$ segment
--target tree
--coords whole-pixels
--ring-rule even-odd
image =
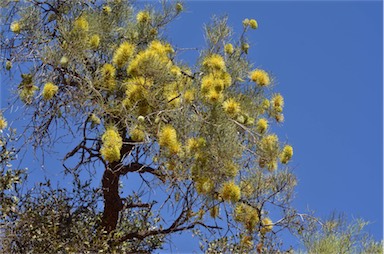
[[[278,233],[286,228],[293,232],[302,225],[301,217],[290,204],[296,180],[288,166],[294,150],[271,132],[269,125],[282,123],[284,102],[282,95],[273,92],[274,77],[265,70],[254,68],[248,58],[249,45],[245,34],[259,26],[255,19],[244,19],[241,36],[235,40],[225,18],[215,18],[205,28],[207,44],[194,65],[181,59],[179,53],[186,49],[173,46],[165,39],[164,28],[183,11],[181,2],[163,2],[159,8],[150,6],[138,11],[130,2],[121,0],[105,1],[30,0],[22,3],[17,1],[2,1],[1,53],[4,60],[3,72],[8,74],[10,83],[15,83],[14,75],[21,75],[15,91],[25,110],[24,115],[30,119],[25,131],[25,144],[44,153],[56,144],[66,142],[76,143],[63,157],[65,174],[72,177],[73,187],[53,187],[49,180],[21,194],[15,210],[1,212],[5,227],[1,242],[7,252],[72,252],[99,251],[136,253],[149,252],[162,247],[172,234],[191,230],[202,239],[203,249],[209,252],[275,252],[281,249]],[[132,187],[131,192],[123,195],[121,186],[124,182]],[[95,177],[95,171],[103,170],[102,179]],[[95,188],[92,184],[101,181],[101,186]]]

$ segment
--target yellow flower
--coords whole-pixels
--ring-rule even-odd
[[[222,56],[217,54],[213,54],[208,56],[204,59],[202,64],[204,68],[205,68],[209,71],[225,71],[226,69],[225,62]]]
[[[277,122],[281,123],[284,122],[284,115],[282,114],[276,114],[275,118]]]
[[[282,94],[275,94],[272,98],[271,100],[273,107],[277,109],[285,107],[284,106],[284,98],[280,95]],[[277,112],[282,112],[278,110],[277,110]]]
[[[6,64],[6,70],[10,70],[12,67],[12,62],[11,61],[7,61]]]
[[[241,245],[246,248],[252,248],[253,244],[254,244],[252,240],[252,237],[250,236],[243,236],[241,239]]]
[[[290,159],[292,158],[293,154],[293,150],[292,146],[288,145],[285,145],[280,155],[280,159],[283,164],[287,164]]]
[[[107,79],[114,78],[115,76],[116,70],[113,65],[112,65],[108,63],[104,64],[101,70],[101,72],[103,79]]]
[[[6,128],[7,126],[7,122],[0,114],[0,130],[2,130]]]
[[[222,101],[223,97],[223,94],[222,93],[217,91],[214,89],[210,89],[206,95],[205,98],[209,101],[207,102],[214,103],[218,103],[218,102]]]
[[[135,128],[133,128],[130,132],[130,136],[133,141],[141,142],[145,140],[145,132],[139,128],[137,127]]]
[[[234,51],[233,45],[229,43],[230,44],[226,44],[224,47],[224,50],[226,54],[232,54]]]
[[[176,12],[178,13],[182,11],[183,11],[183,5],[181,3],[177,3],[175,7]]]
[[[166,94],[166,98],[168,106],[175,108],[180,106],[181,102],[180,94],[176,91],[172,91],[167,93]]]
[[[269,218],[266,218],[262,219],[262,226],[263,226],[260,232],[264,235],[265,233],[270,232],[273,228],[273,223],[271,219]]]
[[[246,53],[247,54],[250,47],[251,46],[247,43],[242,43],[241,46],[242,51]]]
[[[259,119],[256,125],[256,129],[258,133],[262,134],[265,133],[266,129],[267,131],[268,125],[268,121],[266,119],[262,118],[260,119]]]
[[[158,40],[153,40],[148,47],[148,50],[150,50],[157,53],[158,55],[162,56],[166,56],[166,55],[174,52],[174,51],[171,45],[167,43],[168,44],[165,44]]]
[[[223,186],[221,192],[221,197],[224,199],[222,200],[236,202],[240,200],[241,196],[240,188],[233,182],[225,182]]]
[[[18,34],[19,32],[20,34],[21,28],[20,22],[16,21],[14,21],[10,26],[10,30],[13,32]]]
[[[199,194],[207,194],[211,193],[211,192],[214,188],[214,182],[209,178],[200,178],[195,182],[195,186],[196,190]]]
[[[270,103],[268,99],[264,99],[262,103],[262,106],[263,110],[268,110],[270,106]]]
[[[181,70],[178,66],[174,65],[170,68],[171,75],[172,74],[177,77],[181,75]]]
[[[252,81],[253,81],[260,86],[267,86],[271,84],[270,78],[267,72],[263,70],[259,69],[256,69],[250,73],[250,77]]]
[[[75,20],[74,25],[75,29],[77,30],[84,31],[88,31],[89,29],[89,24],[85,17],[83,16],[79,17],[79,18]]]
[[[234,217],[235,221],[237,221],[243,223],[246,229],[252,232],[255,228],[256,226],[259,222],[259,213],[257,209],[253,208],[253,207],[243,203],[241,203],[236,205],[236,207],[234,211]]]
[[[201,137],[202,138],[189,138],[187,141],[186,148],[187,152],[193,154],[191,153],[196,153],[198,150],[206,145],[206,141],[205,139]]]
[[[117,49],[114,54],[113,57],[113,63],[119,67],[119,68],[123,67],[133,55],[135,50],[135,46],[132,44],[128,42],[123,42]]]
[[[96,34],[92,36],[89,41],[89,44],[92,49],[97,49],[99,47],[100,41],[100,36]]]
[[[250,22],[248,18],[247,18],[243,20],[242,23],[244,27],[245,27],[249,26]]]
[[[60,60],[60,65],[64,67],[67,66],[67,65],[69,61],[69,59],[65,56],[63,56]]]
[[[227,100],[223,103],[223,108],[225,112],[231,116],[236,116],[239,112],[240,114],[241,109],[240,107],[240,103],[238,103],[235,99],[231,98]]]
[[[262,138],[260,142],[259,147],[261,153],[261,157],[259,161],[259,165],[263,168],[263,167],[267,166],[268,170],[271,171],[275,170],[277,167],[277,162],[279,146],[278,139],[277,135],[273,134],[272,135],[268,135]]]
[[[161,130],[159,134],[159,144],[160,146],[168,148],[170,152],[175,154],[179,152],[180,150],[180,145],[177,139],[177,135],[176,131],[173,126],[169,125],[165,125]]]
[[[195,90],[193,89],[189,89],[185,91],[184,95],[184,99],[185,103],[189,104],[192,103],[193,99],[194,101],[195,95]]]
[[[93,126],[99,125],[101,123],[101,119],[94,114],[91,114],[90,119],[92,127]]]
[[[112,91],[116,88],[116,82],[115,80],[116,70],[112,64],[107,63],[105,64],[104,64],[101,70],[101,75],[103,79],[103,86],[109,90]]]
[[[166,54],[161,54],[156,50],[150,49],[141,52],[137,54],[135,58],[132,60],[127,69],[128,75],[137,76],[151,76],[156,75],[160,71],[168,71],[167,68],[171,68],[169,67],[170,61]]]
[[[109,162],[113,162],[121,160],[120,159],[120,151],[122,147],[122,139],[117,130],[115,127],[109,127],[102,136],[102,147],[100,150],[101,155]]]
[[[107,6],[103,6],[103,13],[108,14],[110,14],[112,10],[110,6],[106,5]]]
[[[255,19],[251,19],[250,21],[249,19],[249,24],[252,29],[257,29],[258,28],[258,24],[256,20]]]
[[[150,22],[151,19],[150,14],[148,11],[141,11],[137,14],[136,19],[138,23],[145,23]]]
[[[59,87],[50,82],[47,83],[46,83],[43,89],[42,95],[45,100],[49,100],[53,98],[53,97],[57,92]]]
[[[19,92],[19,96],[22,101],[27,104],[30,104],[32,101],[33,97],[35,93],[38,89],[38,87],[32,84],[28,86],[24,86]]]

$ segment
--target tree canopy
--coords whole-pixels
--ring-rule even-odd
[[[176,233],[190,231],[201,238],[202,250],[210,253],[229,252],[251,252],[272,253],[284,251],[280,237],[282,231],[289,231],[300,236],[314,228],[312,217],[297,212],[291,205],[296,179],[289,165],[294,148],[271,131],[270,125],[281,125],[284,120],[284,97],[274,90],[275,78],[270,71],[255,67],[249,58],[250,48],[246,33],[257,32],[258,24],[254,18],[242,20],[243,29],[237,37],[227,23],[227,17],[213,18],[211,23],[205,26],[206,47],[202,49],[188,49],[172,45],[165,32],[167,25],[180,15],[185,7],[181,2],[169,2],[138,8],[129,0],[96,1],[31,0],[23,2],[6,0],[2,2],[1,55],[3,62],[2,71],[14,88],[16,100],[13,105],[20,105],[23,116],[27,121],[22,137],[15,140],[17,133],[7,126],[7,120],[0,115],[1,145],[1,243],[5,252],[35,253],[108,252],[145,253],[161,248]],[[30,147],[44,154],[54,149],[58,144],[69,143],[72,147],[62,155],[64,175],[71,178],[72,185],[54,187],[49,179],[27,190],[18,183],[28,176],[28,171],[15,169],[9,163],[15,160],[21,140],[21,148]],[[193,63],[180,57],[180,53],[186,50],[196,50],[200,57]],[[318,251],[313,239],[304,238],[309,251]],[[132,186],[129,193],[122,192],[122,186]],[[95,172],[102,172],[100,180]]]

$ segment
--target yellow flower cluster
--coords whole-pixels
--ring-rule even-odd
[[[138,23],[146,23],[150,22],[151,18],[150,13],[147,11],[141,11],[137,14],[136,19]]]
[[[242,51],[246,53],[247,54],[250,47],[251,46],[247,43],[242,43],[241,46]]]
[[[277,135],[273,134],[272,135],[268,135],[262,138],[260,142],[259,147],[261,155],[259,162],[260,167],[265,168],[263,167],[267,167],[269,171],[274,171],[277,167],[277,160],[279,147]]]
[[[238,186],[233,182],[225,182],[220,193],[223,200],[227,201],[236,202],[240,200],[241,196],[241,192],[239,186]]]
[[[35,93],[38,89],[38,87],[34,85],[33,86],[32,75],[28,74],[22,74],[22,81],[19,87],[19,96],[22,101],[27,104],[30,104]]]
[[[177,154],[179,151],[180,153],[181,146],[180,148],[180,143],[178,142],[177,135],[176,131],[173,126],[169,125],[165,125],[161,130],[159,134],[159,145],[168,149],[172,154]]]
[[[145,78],[141,77],[135,77],[130,79],[125,83],[126,87],[126,96],[127,96],[123,103],[124,103],[126,107],[129,107],[138,102],[146,99],[148,95],[148,88],[151,87],[152,83],[150,80],[146,80]]]
[[[273,223],[271,219],[267,217],[263,219],[262,220],[262,227],[260,232],[264,235],[265,234],[268,232],[270,232],[273,228]]]
[[[210,178],[204,177],[205,178],[200,178],[195,181],[195,187],[198,194],[207,194],[211,193],[214,188],[214,183]]]
[[[254,230],[259,222],[259,213],[257,209],[253,208],[253,207],[243,203],[238,203],[240,204],[237,204],[235,209],[234,212],[234,217],[235,221],[241,222],[244,226],[245,228],[251,232]]]
[[[249,19],[249,26],[253,29],[257,29],[258,28],[258,24],[256,20],[255,19],[251,19],[250,21]]]
[[[129,75],[137,76],[150,75],[155,72],[162,69],[167,68],[171,68],[171,62],[168,56],[169,53],[173,52],[172,47],[168,44],[164,44],[158,41],[153,41],[147,49],[137,54],[135,58],[131,62],[127,70]]]
[[[121,160],[120,159],[120,151],[122,147],[122,139],[117,130],[115,127],[108,127],[102,137],[102,147],[100,150],[101,155],[109,162],[113,162]]]
[[[45,100],[49,100],[52,99],[57,92],[59,87],[50,82],[47,82],[44,87],[43,90],[42,95]]]
[[[0,130],[2,130],[6,128],[7,126],[7,122],[0,113]]]
[[[195,90],[193,89],[188,89],[184,92],[183,99],[184,97],[184,102],[188,104],[192,103],[195,98]]]
[[[172,108],[176,108],[180,106],[181,102],[181,96],[177,90],[173,90],[175,91],[167,91],[165,94],[166,99],[167,101],[167,105],[171,107]]]
[[[256,125],[256,129],[258,133],[263,134],[264,134],[268,127],[268,120],[264,118],[260,118],[262,119],[259,119]]]
[[[272,98],[271,100],[272,104],[273,110],[277,112],[281,112],[283,111],[284,103],[284,98],[279,94],[275,94]]]
[[[230,44],[226,44],[224,47],[224,50],[226,54],[233,54],[234,50],[234,49],[233,45],[229,43]]]
[[[130,136],[133,141],[142,142],[145,140],[145,133],[140,127],[137,127],[133,128],[130,132]]]
[[[159,55],[162,56],[166,56],[169,54],[173,53],[174,51],[171,45],[167,43],[165,44],[160,41],[156,40],[153,40],[148,47],[148,49],[155,52]]]
[[[213,54],[208,56],[204,59],[202,64],[205,69],[210,72],[215,71],[225,71],[226,69],[225,62],[222,56],[217,54]]]
[[[248,235],[244,235],[246,236],[241,237],[241,241],[240,242],[242,247],[245,248],[252,248],[252,247],[254,244],[252,240],[252,237]]]
[[[250,79],[254,82],[260,86],[266,86],[270,85],[271,81],[269,76],[267,72],[263,70],[259,69],[256,69],[250,73]]]
[[[287,164],[289,162],[293,155],[293,150],[292,146],[288,145],[285,145],[281,153],[280,154],[280,160],[283,164]]]
[[[256,20],[254,19],[244,19],[243,22],[242,21],[244,27],[248,27],[249,25],[252,29],[256,29],[258,28],[258,24]]]
[[[116,86],[115,76],[116,74],[116,70],[114,66],[111,64],[108,63],[104,64],[101,70],[101,73],[103,84],[104,87],[111,91],[115,90]]]
[[[83,31],[87,32],[89,29],[89,24],[85,17],[83,16],[79,17],[79,18],[75,20],[74,24],[74,28],[79,31]]]
[[[276,94],[272,97],[271,101],[272,107],[272,114],[278,122],[282,122],[284,121],[284,117],[282,113],[283,111],[284,103],[284,99],[280,94]]]
[[[221,101],[222,101],[223,97],[223,90],[231,85],[231,77],[228,73],[221,71],[214,71],[210,73],[209,73],[202,78],[201,83],[201,91],[205,97],[209,102],[214,103]]]
[[[20,22],[16,21],[14,21],[10,26],[10,30],[13,32],[18,34],[19,32],[20,34],[21,28]]]
[[[116,66],[120,68],[124,66],[133,55],[135,50],[135,46],[132,44],[128,42],[123,42],[116,50],[114,53],[113,58],[113,62]]]
[[[187,140],[186,149],[187,153],[192,154],[193,154],[199,151],[199,149],[204,148],[202,147],[206,146],[206,140],[204,138],[200,137],[201,138],[190,138]]]
[[[231,98],[223,102],[223,108],[226,113],[232,117],[234,117],[238,114],[239,114],[241,110],[240,105],[234,98]]]
[[[178,14],[180,12],[183,11],[183,6],[180,2],[176,4],[175,9]]]
[[[100,36],[96,34],[92,36],[91,37],[89,40],[89,44],[90,48],[95,50],[99,47],[100,41]]]

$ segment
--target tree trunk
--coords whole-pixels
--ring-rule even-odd
[[[116,229],[117,224],[118,220],[119,214],[123,206],[122,200],[119,195],[119,178],[120,174],[119,174],[117,169],[118,163],[111,163],[108,168],[105,169],[102,180],[102,184],[104,199],[104,210],[103,215],[102,224],[107,233],[109,233]]]

